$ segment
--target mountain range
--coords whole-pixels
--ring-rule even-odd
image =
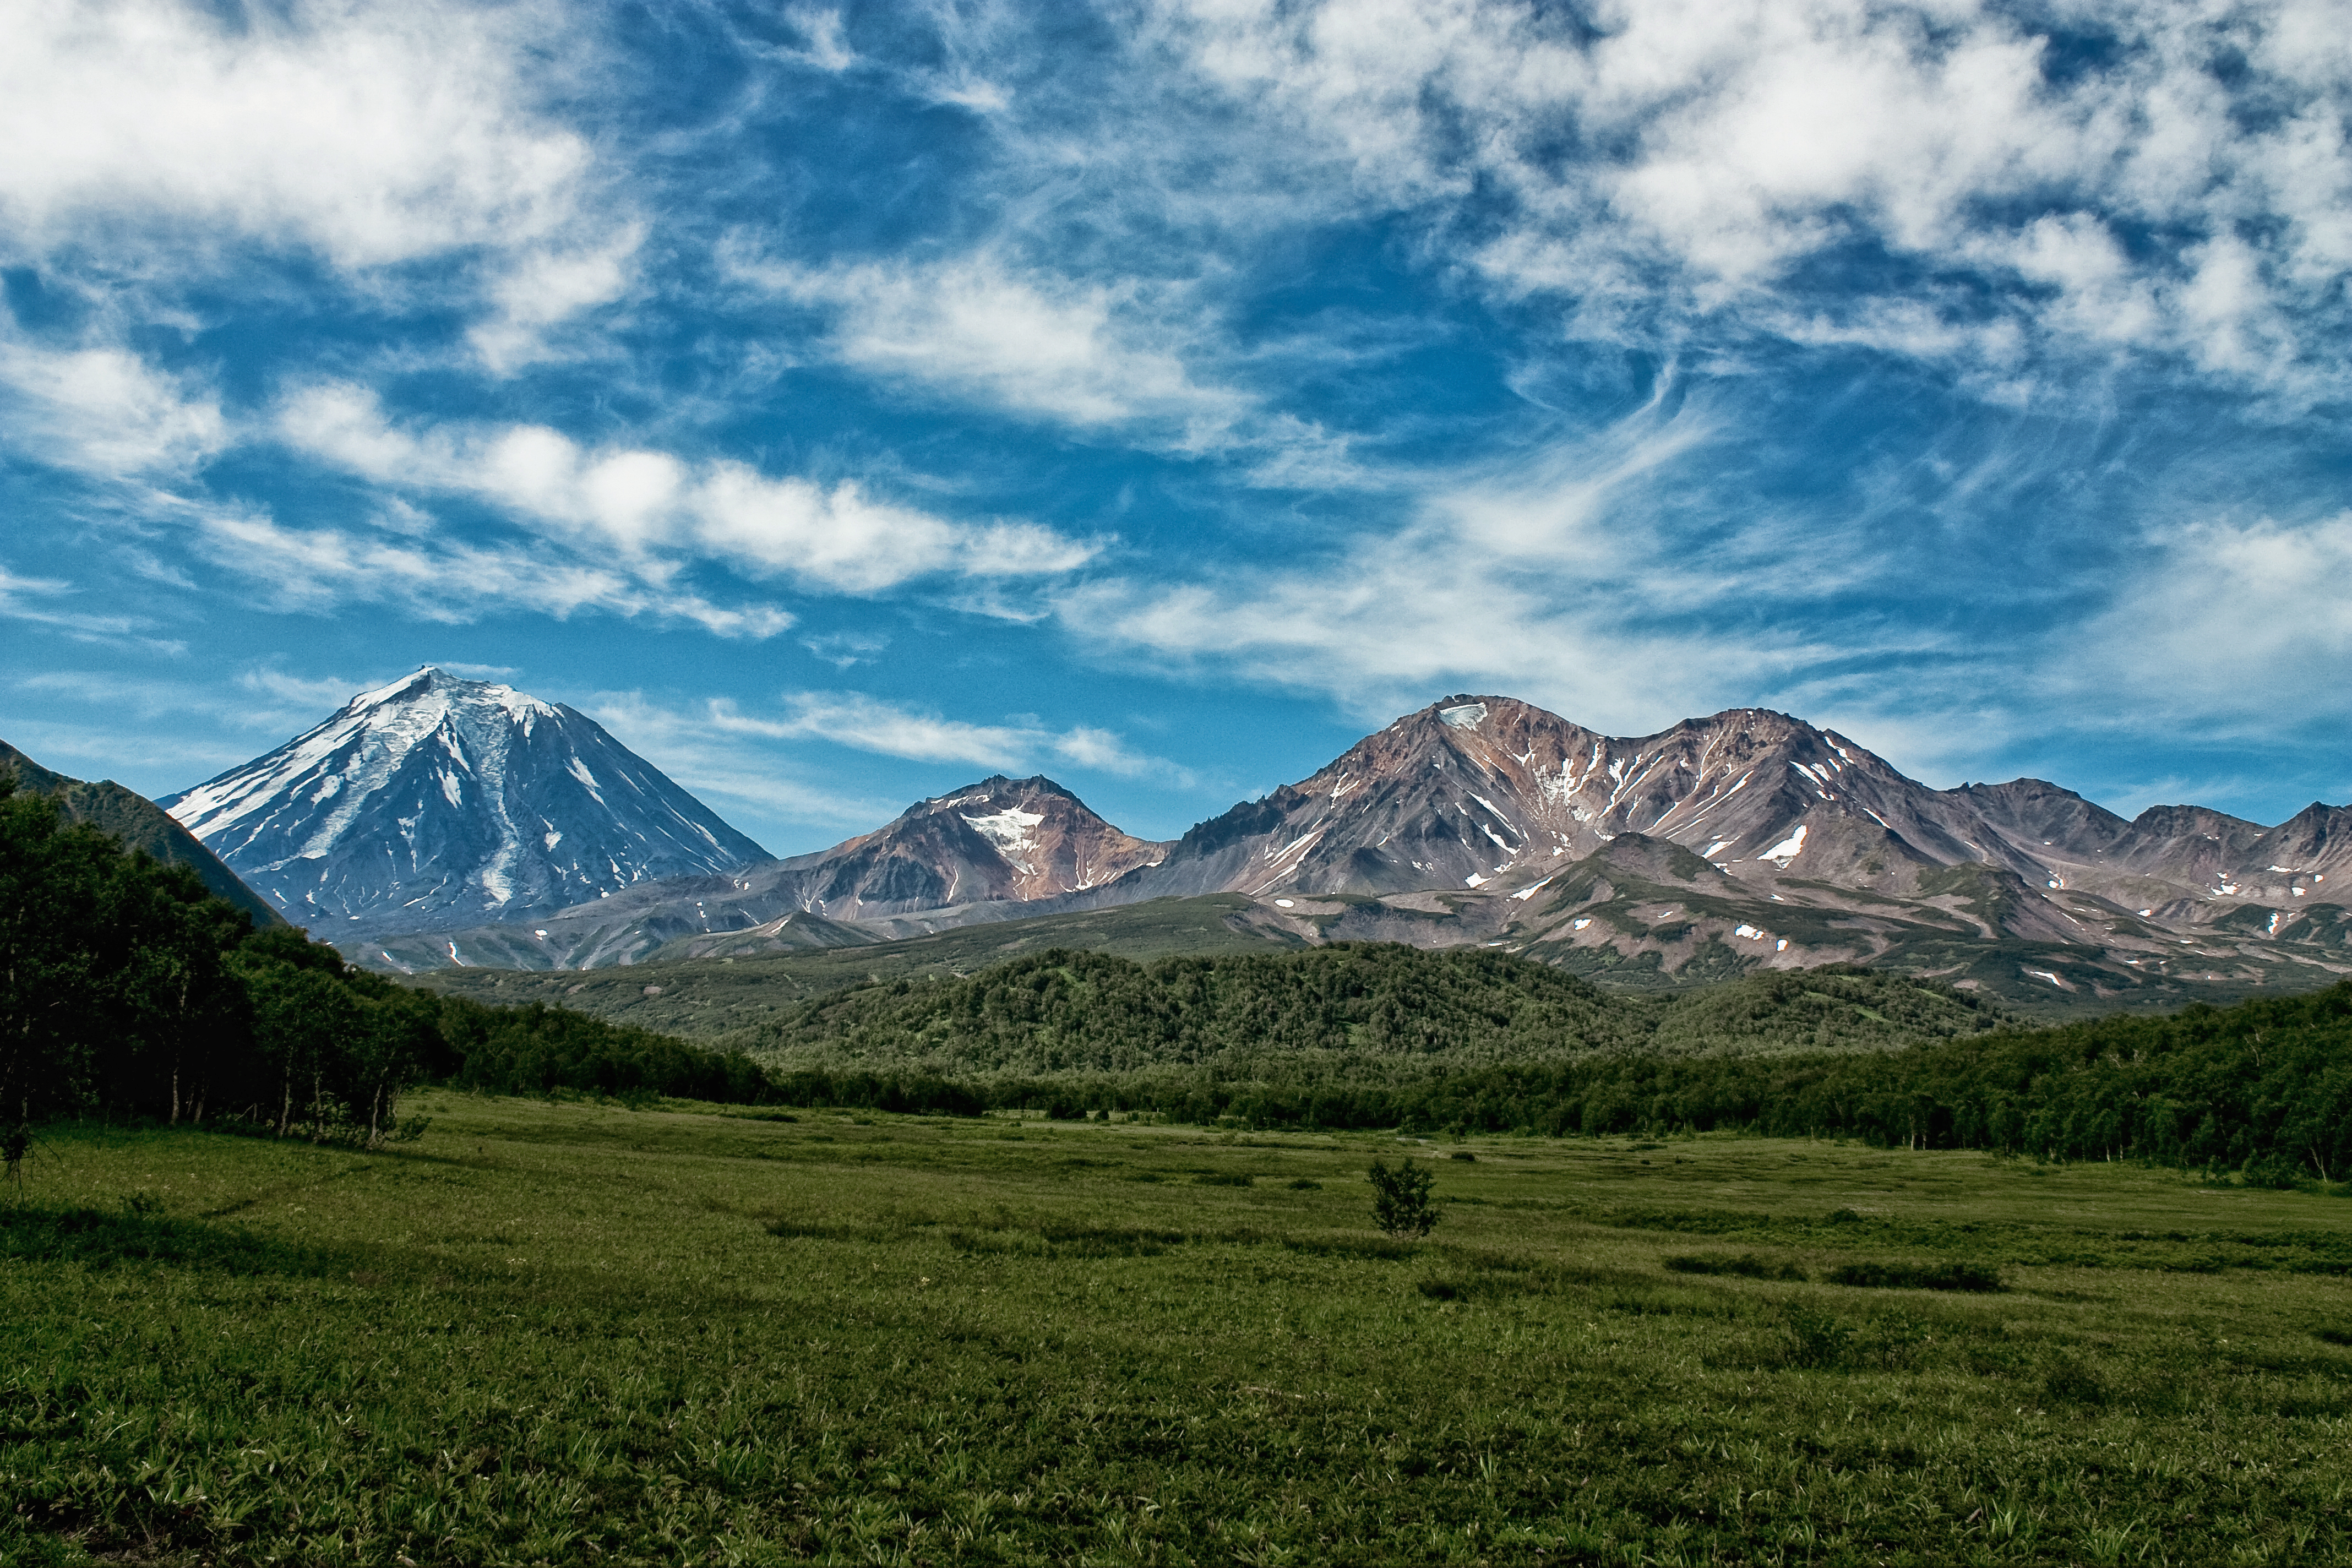
[[[355,702],[310,735],[173,801],[175,810],[236,868],[291,909],[296,890],[327,918],[312,925],[360,962],[393,971],[465,966],[551,970],[846,949],[970,926],[1221,895],[1225,927],[1280,944],[1357,939],[1499,946],[1627,984],[1681,984],[1767,968],[1858,960],[1940,974],[2016,1000],[2177,1002],[2190,995],[2324,984],[2352,969],[2352,922],[2336,889],[2352,879],[2352,812],[2318,804],[2273,828],[2195,806],[2155,806],[2129,822],[2057,785],[2032,779],[1938,791],[1907,778],[1851,738],[1768,710],[1732,710],[1635,739],[1604,736],[1507,696],[1459,695],[1395,721],[1313,774],[1156,844],[1121,832],[1050,779],[992,777],[914,805],[891,823],[819,853],[772,860],[640,761],[635,795],[612,787],[551,805],[547,780],[572,753],[509,744],[494,772],[500,789],[465,793],[493,738],[525,722],[625,751],[575,712],[430,670]],[[694,822],[703,861],[677,875],[639,825],[629,853],[526,883],[528,837],[484,826],[490,818],[603,843],[618,798],[669,801],[664,823]],[[433,701],[454,712],[507,714],[433,750],[414,740],[398,764],[363,763],[363,733],[430,731],[419,707]],[[437,842],[469,846],[476,858],[421,855],[404,811],[431,811]],[[361,797],[409,770],[399,810]]]

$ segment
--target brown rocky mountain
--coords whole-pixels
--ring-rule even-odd
[[[820,854],[702,882],[650,884],[548,921],[547,938],[477,933],[462,962],[576,966],[667,954],[774,952],[1204,893],[1242,893],[1253,901],[1243,921],[1274,937],[1494,944],[1632,983],[1674,984],[1845,959],[1893,963],[1986,986],[2008,997],[2181,999],[2198,987],[2284,988],[2352,973],[2352,924],[2336,888],[2352,883],[2352,810],[2317,805],[2273,829],[2194,806],[2153,807],[2131,822],[2042,780],[1936,790],[1908,778],[1850,738],[1773,711],[1736,709],[1640,738],[1606,737],[1508,697],[1463,695],[1403,717],[1306,779],[1202,823],[1171,846],[1121,835],[1047,781],[993,781],[914,808],[886,828]],[[377,962],[436,963],[394,942]]]
[[[1312,777],[1198,826],[1162,861],[1092,900],[1244,891],[1304,936],[1503,944],[1582,970],[1685,980],[1839,960],[1897,963],[1994,984],[1996,990],[2105,995],[2168,989],[2168,980],[2247,986],[2322,984],[2352,969],[2344,900],[2329,890],[2352,881],[2352,812],[2318,804],[2275,829],[2195,807],[2155,807],[2130,822],[2042,780],[1936,790],[1910,780],[1853,740],[1776,712],[1737,709],[1641,738],[1606,737],[1508,698],[1462,696],[1431,706],[1366,739]]]
[[[582,968],[640,960],[675,943],[682,955],[835,946],[878,940],[877,931],[847,923],[948,909],[1002,907],[1026,912],[1057,898],[1097,889],[1160,859],[1167,847],[1123,834],[1049,778],[1013,780],[996,775],[940,797],[918,803],[887,826],[820,852],[748,867],[714,876],[650,882],[520,925],[494,925],[434,936],[346,945],[358,961],[416,969],[451,963]]]
[[[1984,863],[2047,889],[2094,892],[2138,906],[2154,898],[2210,905],[2256,898],[2306,898],[2352,867],[2347,811],[2317,804],[2275,830],[2198,807],[2153,807],[2131,823],[2056,785],[2031,779],[1937,791],[1908,779],[1854,741],[1776,712],[1737,709],[1633,740],[1601,736],[1528,704],[1503,698],[1456,698],[1409,716],[1360,743],[1314,776],[1201,825],[1181,840],[1160,868],[1138,879],[1156,889],[1383,893],[1418,889],[1517,885],[1631,832],[1678,844],[1757,885],[1786,879],[1906,894],[1936,868]]]

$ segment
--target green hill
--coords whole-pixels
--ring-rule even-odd
[[[0,768],[13,772],[23,788],[53,797],[68,821],[95,826],[128,848],[142,851],[162,863],[191,866],[210,892],[251,915],[260,928],[284,924],[283,918],[165,811],[144,797],[111,781],[90,783],[67,777],[45,767],[5,742],[0,742]]]
[[[1145,965],[1107,954],[1055,951],[960,979],[903,978],[858,987],[794,1006],[730,1041],[778,1068],[907,1071],[958,1079],[995,1075],[1117,1074],[1167,1068],[1211,1068],[1217,1077],[1255,1079],[1401,1078],[1622,1051],[1673,1056],[1886,1049],[1984,1031],[2005,1020],[1970,997],[1933,983],[1846,967],[1770,974],[1668,997],[1613,994],[1554,968],[1491,951],[1348,942],[1289,952],[1177,957]]]

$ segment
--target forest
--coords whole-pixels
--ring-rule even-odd
[[[1340,944],[1303,952],[1171,959],[1148,967],[1095,953],[1045,953],[954,982],[895,981],[814,1000],[738,1040],[775,1068],[786,1100],[947,1111],[1022,1106],[1065,1117],[1143,1114],[1197,1123],[1571,1136],[1742,1131],[1769,1136],[1845,1137],[1892,1147],[1989,1150],[2055,1160],[2127,1159],[2243,1172],[2260,1180],[2342,1182],[2352,1168],[2352,982],[2306,995],[2032,1028],[1936,983],[1847,966],[1771,973],[1675,999],[1612,994],[1572,975],[1491,952]]]
[[[213,896],[188,866],[163,864],[91,825],[67,823],[55,802],[0,771],[0,1131],[14,1166],[41,1121],[92,1113],[373,1144],[415,1131],[399,1115],[402,1092],[425,1080],[502,1091],[581,1090],[625,1098],[664,1094],[754,1101],[772,1093],[767,1077],[747,1059],[547,1007],[496,1008],[415,991],[347,965],[339,953],[283,925],[257,931],[246,912]]]
[[[1766,974],[1675,999],[1628,996],[1506,953],[1371,944],[1175,958],[1147,965],[1100,953],[1045,952],[964,977],[866,984],[813,999],[713,1048],[540,1005],[504,1008],[404,986],[213,898],[187,868],[161,865],[0,776],[0,1121],[16,1155],[43,1121],[98,1113],[371,1145],[415,1132],[400,1110],[403,1092],[427,1081],[485,1091],[860,1108],[967,1116],[1007,1110],[1246,1126],[1572,1136],[1733,1131],[2233,1171],[2266,1183],[2342,1182],[2352,1170],[2352,983],[2312,994],[2031,1029],[1952,987],[1848,966]]]

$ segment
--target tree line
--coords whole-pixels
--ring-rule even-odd
[[[1432,1063],[1406,1077],[1380,1063],[1327,1055],[1296,1075],[1231,1076],[1189,1064],[1129,1072],[1003,1073],[960,1079],[912,1068],[799,1067],[777,1073],[783,1100],[955,1115],[1019,1108],[1061,1118],[1141,1114],[1184,1122],[1255,1127],[1573,1136],[1658,1136],[1726,1131],[1776,1137],[1848,1137],[1886,1147],[1984,1150],[2051,1160],[2128,1160],[2242,1172],[2261,1181],[2352,1180],[2352,981],[2307,996],[2249,1001],[2225,1009],[2198,1003],[2169,1017],[2118,1016],[2042,1030],[1990,1032],[1889,1050],[1678,1057],[1617,1048],[1557,1060],[1500,1065]]]
[[[203,1125],[228,1122],[279,1134],[373,1143],[402,1133],[401,1094],[426,1079],[502,1091],[576,1090],[755,1100],[773,1093],[767,1076],[745,1058],[546,1007],[496,1008],[415,990],[348,965],[338,952],[285,926],[256,931],[250,916],[211,894],[193,869],[127,849],[98,826],[68,823],[48,796],[18,788],[14,773],[0,771],[0,1130],[20,1157],[27,1128],[47,1119],[99,1112]]]

